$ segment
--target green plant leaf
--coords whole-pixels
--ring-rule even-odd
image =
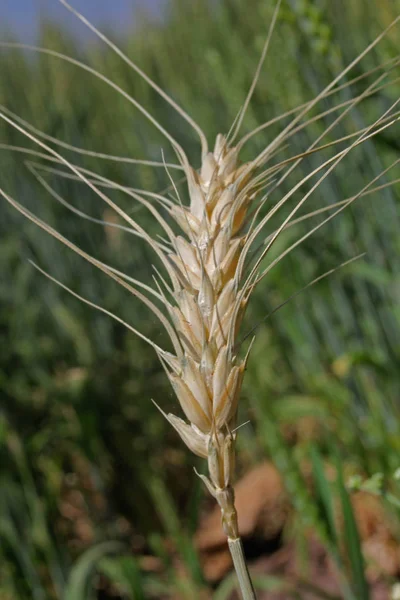
[[[326,525],[328,535],[333,547],[334,552],[338,552],[338,537],[336,529],[334,514],[334,510],[332,498],[332,490],[325,474],[323,462],[316,446],[311,447],[311,455],[313,474],[316,494],[320,505],[320,509],[322,513],[322,517]]]
[[[122,589],[125,594],[132,600],[145,600],[146,596],[145,597],[144,583],[137,560],[133,557],[129,556],[124,557],[110,558],[103,558],[99,563],[98,568],[110,581]]]
[[[178,513],[177,508],[165,484],[161,478],[153,476],[148,484],[158,513],[168,534],[173,540],[185,563],[189,570],[194,582],[201,585],[203,581],[202,571],[197,553],[192,541],[182,528],[180,515]]]
[[[84,552],[80,558],[76,562],[72,568],[67,583],[63,600],[87,600],[92,596],[90,589],[93,575],[101,560],[107,555],[119,552],[123,549],[122,543],[114,542],[105,542],[97,545]]]
[[[361,544],[350,496],[345,486],[342,467],[339,457],[336,457],[338,490],[342,511],[344,532],[343,533],[346,554],[345,558],[348,562],[350,570],[351,581],[354,593],[357,600],[369,600],[370,596],[368,583],[365,576],[365,564],[361,549]]]

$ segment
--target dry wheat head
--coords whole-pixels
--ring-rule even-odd
[[[243,229],[249,207],[256,193],[248,182],[253,174],[247,165],[238,165],[238,148],[228,146],[224,136],[218,134],[213,152],[206,153],[199,172],[188,165],[184,166],[190,198],[190,206],[176,205],[170,211],[184,233],[175,238],[175,252],[167,255],[177,277],[179,287],[174,296],[176,304],[169,310],[183,349],[182,355],[169,362],[167,367],[168,376],[189,423],[171,414],[166,415],[189,448],[198,455],[208,459],[211,482],[208,486],[215,496],[231,486],[237,408],[247,357],[240,361],[235,354],[236,336],[247,299],[240,296],[238,271],[240,255],[245,241]]]

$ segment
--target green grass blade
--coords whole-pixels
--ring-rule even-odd
[[[320,506],[322,517],[326,524],[327,532],[333,548],[336,554],[338,548],[338,538],[335,524],[332,491],[331,487],[327,479],[325,474],[323,462],[316,446],[311,447],[311,454],[312,466],[315,489]]]
[[[98,566],[99,571],[103,573],[106,577],[126,594],[130,600],[146,600],[143,578],[137,561],[134,557],[126,556],[127,557],[109,558],[103,558],[100,562]]]
[[[117,542],[104,542],[93,547],[88,550],[80,557],[72,568],[70,574],[65,591],[63,600],[87,600],[93,596],[91,592],[91,586],[93,575],[98,566],[100,561],[107,555],[121,551],[122,545]]]
[[[370,596],[368,583],[365,574],[365,566],[364,559],[362,554],[360,538],[349,494],[345,486],[342,467],[340,460],[337,456],[336,462],[338,479],[337,477],[338,491],[341,505],[343,520],[343,534],[346,551],[346,558],[349,564],[351,580],[355,596],[358,600],[369,600]]]

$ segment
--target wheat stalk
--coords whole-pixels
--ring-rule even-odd
[[[296,214],[322,182],[353,149],[398,120],[397,99],[374,123],[349,136],[318,147],[320,140],[340,122],[360,101],[394,82],[384,81],[400,61],[392,60],[367,74],[380,73],[373,83],[360,95],[303,122],[303,118],[321,100],[361,80],[364,76],[359,76],[341,85],[336,85],[383,37],[397,23],[397,19],[313,100],[260,126],[235,144],[265,58],[281,1],[276,4],[265,45],[248,95],[229,134],[217,136],[213,149],[209,151],[206,137],[198,125],[160,88],[116,46],[64,0],[60,0],[183,117],[199,136],[201,151],[201,166],[197,169],[191,165],[181,145],[138,102],[105,76],[81,62],[51,50],[19,44],[0,44],[6,46],[27,48],[73,64],[103,81],[139,110],[168,140],[177,155],[178,163],[155,162],[102,154],[77,148],[44,134],[5,107],[0,107],[0,117],[40,147],[41,152],[21,147],[2,146],[47,160],[69,171],[29,161],[28,165],[32,173],[54,198],[81,217],[105,224],[76,208],[56,193],[39,173],[47,171],[77,180],[88,186],[126,222],[125,226],[109,223],[145,240],[157,255],[169,279],[157,273],[153,288],[99,261],[79,248],[20,204],[0,188],[2,197],[29,219],[90,262],[128,290],[154,313],[169,335],[173,351],[161,348],[137,329],[106,309],[77,294],[37,267],[43,273],[81,300],[122,323],[154,348],[178,399],[186,420],[158,408],[193,453],[207,460],[208,475],[198,474],[220,506],[223,527],[226,534],[244,600],[256,598],[243,554],[235,508],[233,484],[238,403],[251,343],[244,358],[239,353],[238,332],[252,292],[274,266],[303,241],[358,198],[388,185],[373,186],[398,160],[372,180],[357,194],[337,204],[295,218]],[[175,197],[173,201],[165,196],[122,186],[93,172],[74,165],[48,144],[104,159],[166,168]],[[340,109],[344,109],[318,139],[303,153],[265,168],[271,159],[294,134],[329,113]],[[350,139],[347,146],[322,163],[293,187],[259,219],[262,210],[272,191],[277,190],[301,161],[312,153]],[[130,216],[111,200],[103,190],[117,189],[132,197],[157,220],[166,237],[166,241],[156,241]],[[334,211],[291,245],[265,267],[262,262],[282,232],[296,223],[327,211]],[[250,162],[241,164],[238,153],[250,138],[281,118],[293,115],[293,119],[269,145]],[[262,242],[254,264],[246,268],[250,252],[270,220],[309,179],[315,182],[277,228]],[[188,187],[189,205],[183,203],[170,172],[173,168],[182,172]],[[173,219],[181,233],[168,223]],[[309,286],[333,271],[313,280]]]

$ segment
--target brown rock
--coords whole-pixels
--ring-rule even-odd
[[[362,544],[362,549],[368,565],[368,571],[369,579],[375,579],[382,574],[388,575],[393,577],[400,575],[400,545],[398,540],[392,533],[393,528],[389,518],[385,510],[382,500],[378,497],[365,492],[358,492],[352,495],[353,508]]]

